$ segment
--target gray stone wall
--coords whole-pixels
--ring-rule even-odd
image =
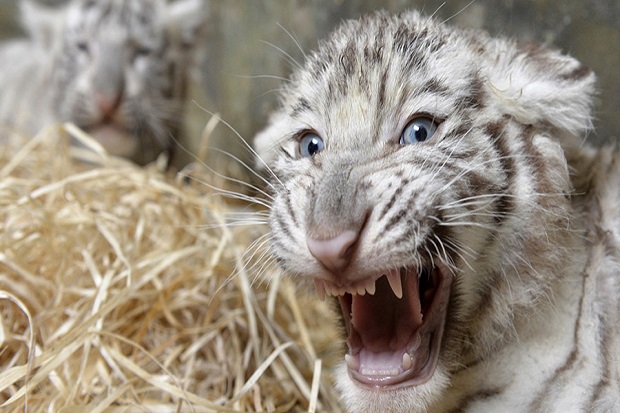
[[[381,8],[394,12],[414,8],[465,27],[485,29],[495,35],[517,37],[527,41],[537,41],[555,46],[575,56],[597,72],[599,79],[599,97],[597,107],[596,133],[589,138],[598,141],[609,140],[619,136],[620,118],[617,114],[620,102],[620,0],[476,0],[426,0],[211,0],[210,5],[211,15],[207,33],[207,48],[202,70],[204,77],[202,87],[194,90],[194,98],[199,105],[208,111],[220,114],[240,135],[249,140],[265,123],[267,114],[276,104],[275,92],[281,83],[281,78],[288,76],[293,67],[303,61],[304,52],[308,52],[341,21]],[[220,124],[212,136],[212,143],[247,159],[247,153],[239,144],[233,132]],[[0,35],[6,36],[15,33],[15,0],[2,0],[0,7]],[[200,129],[211,116],[196,105],[192,105],[193,128],[191,134],[194,141],[198,139]]]

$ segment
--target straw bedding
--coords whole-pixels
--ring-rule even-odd
[[[258,226],[234,227],[223,225],[239,206],[225,202],[209,185],[218,185],[208,173],[189,183],[164,172],[157,162],[142,169],[128,162],[107,156],[90,138],[78,134],[84,148],[69,147],[67,136],[72,125],[57,125],[22,143],[15,136],[0,152],[0,411],[101,412],[340,411],[332,394],[326,359],[333,356],[336,336],[329,309],[308,294],[298,293],[286,278],[281,278],[260,253],[246,254],[247,248],[264,231]],[[269,282],[257,282],[260,273],[268,273]]]

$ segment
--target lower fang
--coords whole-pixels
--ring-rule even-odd
[[[353,356],[349,354],[345,354],[345,361],[349,369],[353,370],[358,371],[360,366],[357,357]]]
[[[412,366],[412,361],[411,357],[408,353],[404,353],[403,355],[402,364],[402,368],[404,371],[409,370]]]

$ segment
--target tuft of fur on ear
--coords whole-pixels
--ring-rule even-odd
[[[499,109],[524,124],[543,125],[551,126],[574,136],[581,136],[592,127],[592,110],[596,79],[594,73],[579,61],[558,51],[536,45],[520,46],[513,42],[500,39],[494,39],[487,50],[492,57],[485,66],[485,74],[493,96]]]

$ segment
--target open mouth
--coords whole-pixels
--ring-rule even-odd
[[[107,150],[110,154],[118,156],[124,156],[128,157],[134,154],[138,149],[138,139],[132,135],[122,126],[112,123],[102,123],[84,129]]]
[[[427,269],[419,270],[405,268],[385,272],[350,285],[338,285],[327,280],[315,279],[316,292],[321,298],[327,295],[338,297],[347,333],[348,353],[345,358],[349,374],[353,381],[364,387],[379,389],[400,388],[422,384],[432,377],[437,364],[446,317],[452,278],[451,272],[444,266],[440,264]]]

